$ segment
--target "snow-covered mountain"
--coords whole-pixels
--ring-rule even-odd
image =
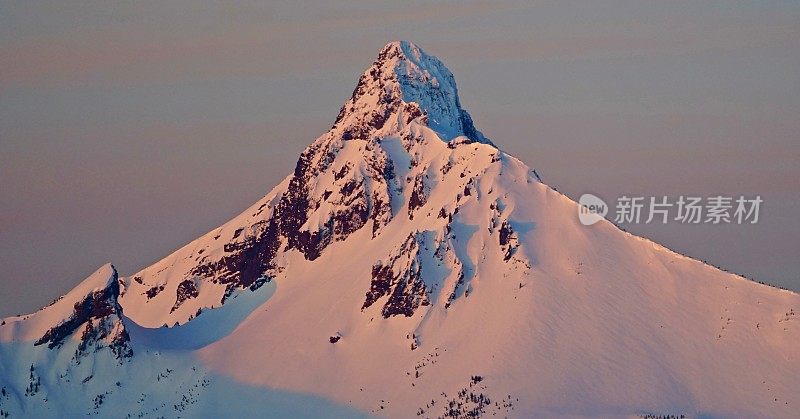
[[[800,296],[727,273],[620,230],[607,220],[588,227],[579,224],[577,204],[541,182],[535,171],[499,149],[477,129],[460,103],[454,77],[442,62],[408,41],[389,43],[362,76],[331,129],[304,149],[292,174],[242,214],[132,276],[120,277],[111,265],[104,266],[61,299],[32,315],[3,319],[0,328],[0,416],[35,417],[86,415],[192,417],[245,415],[262,416],[515,417],[677,415],[713,417],[797,417],[800,404]]]

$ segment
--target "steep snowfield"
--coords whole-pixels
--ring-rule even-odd
[[[759,416],[790,417],[797,412],[800,350],[797,321],[790,313],[800,302],[797,295],[753,283],[673,253],[653,243],[625,234],[607,223],[590,229],[576,223],[563,224],[564,213],[575,219],[576,204],[537,183],[529,185],[525,208],[507,206],[512,224],[527,232],[521,235],[534,265],[528,271],[521,262],[503,262],[497,237],[488,232],[488,219],[459,223],[459,230],[470,237],[463,250],[475,262],[476,274],[468,282],[471,293],[444,308],[453,278],[442,281],[444,290],[428,309],[409,317],[382,319],[378,309],[359,310],[372,260],[384,260],[391,245],[375,243],[366,249],[355,244],[331,247],[320,260],[302,265],[291,279],[279,281],[276,294],[264,308],[255,311],[235,333],[199,352],[210,367],[244,382],[323,395],[375,413],[404,417],[423,407],[426,415],[437,416],[445,413],[443,406],[467,386],[472,375],[484,376],[485,394],[498,401],[511,395],[516,413],[523,417],[533,414],[623,415],[641,413],[706,415],[726,417]],[[327,337],[339,333],[343,337],[334,345],[328,344]],[[465,216],[478,210],[465,207]],[[434,399],[437,407],[425,408]]]
[[[474,125],[459,103],[454,78],[442,63],[409,42],[389,43],[363,76],[330,130],[314,141],[301,155],[295,171],[265,197],[237,217],[140,272],[119,281],[112,266],[103,267],[63,299],[29,317],[5,319],[0,332],[0,412],[20,416],[56,416],[60,413],[114,415],[208,416],[241,414],[306,416],[473,417],[684,415],[711,417],[796,417],[800,407],[800,296],[729,274],[627,233],[604,220],[588,228],[578,222],[576,203],[541,183],[535,171],[498,149]]]

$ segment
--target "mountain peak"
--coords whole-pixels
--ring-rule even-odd
[[[124,292],[121,288],[121,282],[115,267],[109,263],[102,266],[71,291],[34,314],[3,319],[0,330],[0,341],[33,341],[34,346],[44,346],[50,349],[60,348],[66,345],[74,355],[72,359],[77,363],[85,356],[96,352],[103,348],[110,348],[114,358],[120,361],[131,357],[133,353],[127,331],[122,319],[122,308],[119,303],[119,298]]]
[[[446,142],[460,136],[465,136],[474,141],[490,143],[474,126],[470,115],[461,107],[455,80],[449,69],[437,58],[424,52],[420,47],[408,41],[393,41],[383,47],[374,62],[361,76],[351,98],[343,105],[332,129],[332,133],[340,135],[345,139],[359,138],[363,139],[396,130],[415,121],[431,128]]]

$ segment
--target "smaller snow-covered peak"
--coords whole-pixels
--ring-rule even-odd
[[[75,302],[82,299],[87,295],[93,292],[100,291],[113,287],[117,287],[118,274],[114,266],[110,263],[106,263],[98,269],[62,298],[63,300]]]
[[[10,323],[25,320],[28,324],[38,323],[38,320],[44,320],[43,326],[49,326],[68,317],[73,311],[74,305],[85,299],[89,295],[96,292],[101,292],[112,288],[115,299],[119,292],[117,269],[110,263],[106,263],[95,271],[66,294],[58,298],[51,303],[35,313],[22,316],[11,317],[3,320],[7,323]]]
[[[388,44],[380,51],[376,60],[361,76],[351,98],[343,106],[332,129],[335,134],[340,134],[344,139],[359,138],[366,139],[372,135],[397,129],[416,120],[434,129],[445,142],[463,135],[474,141],[490,143],[474,126],[471,117],[461,106],[454,76],[446,66],[437,58],[424,52],[419,46],[407,41],[396,41]]]
[[[43,345],[51,349],[60,347],[70,340],[77,342],[75,357],[88,353],[90,347],[96,350],[109,346],[117,359],[128,357],[132,354],[128,335],[122,322],[122,309],[118,302],[121,290],[117,270],[110,264],[106,264],[89,276],[70,292],[39,311],[30,315],[4,319],[0,328],[0,341],[34,342],[34,346]]]

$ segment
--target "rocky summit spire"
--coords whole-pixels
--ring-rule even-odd
[[[396,41],[388,44],[382,49],[373,63],[361,76],[351,98],[343,105],[332,129],[332,133],[341,135],[344,140],[356,138],[365,139],[393,131],[415,120],[435,130],[443,140],[448,141],[460,136],[465,136],[474,141],[490,143],[474,126],[470,115],[461,107],[455,80],[452,74],[438,58],[427,54],[415,44],[407,41]]]

